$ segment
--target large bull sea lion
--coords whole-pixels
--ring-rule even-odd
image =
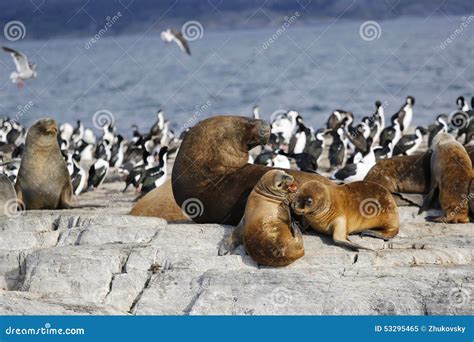
[[[203,209],[199,216],[193,215],[193,220],[198,223],[216,223],[237,225],[243,216],[247,199],[253,188],[264,174],[271,169],[267,166],[248,164],[248,151],[256,146],[267,142],[270,135],[270,127],[265,121],[236,116],[216,116],[202,121],[192,128],[186,135],[182,143],[175,161],[172,173],[172,186],[174,197],[178,205],[186,211],[182,204],[188,201],[200,202]],[[328,184],[332,183],[328,179],[315,173],[309,173],[293,170],[287,170],[295,179],[296,183],[300,184],[310,180],[315,180]]]

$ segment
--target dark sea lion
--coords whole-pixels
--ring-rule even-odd
[[[304,222],[304,226],[308,226],[320,233],[331,235],[335,244],[352,249],[364,248],[348,240],[348,235],[362,232],[367,235],[387,240],[397,235],[399,228],[399,218],[397,205],[391,193],[384,187],[374,183],[362,181],[343,185],[329,184],[310,181],[299,187],[292,205],[293,211],[298,215],[302,215]]]
[[[369,171],[364,180],[376,183],[383,186],[393,193],[425,194],[429,191],[430,183],[430,165],[431,153],[424,153],[407,156],[398,156],[381,160]]]
[[[364,181],[370,181],[384,186],[391,191],[397,201],[398,205],[410,205],[415,204],[421,206],[422,198],[413,198],[405,194],[418,194],[423,195],[428,193],[430,189],[431,174],[430,165],[432,152],[430,150],[423,153],[409,156],[398,156],[381,160],[373,167],[365,177]],[[466,149],[470,158],[473,168],[474,166],[474,146],[467,146]],[[472,212],[474,215],[474,198],[470,200],[472,208]]]
[[[243,219],[243,242],[248,254],[259,264],[270,266],[285,266],[290,264],[304,255],[303,237],[297,225],[292,226],[288,194],[296,192],[296,185],[292,176],[281,170],[271,170],[265,173],[253,189],[248,198]]]
[[[41,119],[34,124],[28,131],[26,140],[25,149],[21,162],[15,187],[18,199],[22,202],[27,210],[36,209],[65,209],[70,207],[72,196],[72,189],[71,180],[57,140],[58,129],[55,121],[51,119]]]
[[[142,216],[161,217],[169,221],[190,221],[189,217],[185,215],[174,199],[171,186],[171,182],[169,179],[161,186],[151,191],[141,198],[133,207],[130,214],[136,216]]]
[[[0,216],[11,216],[16,214],[17,208],[17,202],[16,193],[14,189],[14,186],[8,177],[4,174],[0,174]]]
[[[247,199],[253,188],[264,174],[271,169],[267,166],[248,164],[248,151],[259,144],[265,144],[270,136],[270,127],[265,121],[236,116],[216,116],[202,121],[188,131],[182,143],[175,161],[172,173],[172,186],[174,197],[178,205],[186,211],[182,204],[186,201],[194,201],[200,203],[203,209],[200,215],[193,215],[192,219],[198,223],[216,223],[237,225],[243,216]],[[297,184],[312,180],[330,184],[330,180],[315,173],[309,173],[293,170],[287,170],[295,179]]]
[[[467,152],[461,143],[457,142],[454,137],[447,133],[440,133],[433,139],[431,162],[431,176],[430,191],[426,197],[420,212],[428,209],[436,196],[438,197],[441,208],[443,212],[442,216],[434,218],[434,222],[461,223],[469,223],[469,202],[474,194],[470,194],[470,190],[474,176],[472,162]]]

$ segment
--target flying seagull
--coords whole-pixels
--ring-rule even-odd
[[[161,35],[161,39],[167,43],[174,41],[180,48],[183,52],[185,52],[189,55],[191,55],[190,49],[188,43],[182,34],[182,33],[177,31],[173,29],[166,29],[168,30],[162,32]]]
[[[9,78],[20,88],[24,86],[24,80],[35,78],[37,77],[37,72],[35,71],[36,65],[28,62],[28,59],[26,55],[20,52],[10,48],[3,46],[3,50],[11,54],[12,57],[16,66],[16,71],[12,72]]]

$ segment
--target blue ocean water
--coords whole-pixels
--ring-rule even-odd
[[[359,30],[363,21],[331,20],[316,22],[311,26],[299,26],[295,23],[277,33],[282,23],[275,23],[275,29],[218,31],[204,28],[203,38],[190,42],[192,56],[187,56],[174,44],[165,44],[156,33],[116,37],[104,35],[87,49],[86,44],[93,37],[56,39],[43,41],[24,39],[15,43],[2,39],[0,43],[23,51],[37,64],[38,78],[27,82],[26,88],[20,89],[10,82],[9,75],[15,66],[7,53],[0,54],[0,116],[18,117],[21,123],[29,125],[40,117],[52,117],[61,122],[80,119],[91,128],[93,114],[102,109],[112,113],[121,132],[129,132],[133,123],[145,130],[155,121],[154,114],[159,107],[164,108],[166,117],[175,128],[217,114],[250,115],[252,106],[257,103],[261,106],[262,117],[268,119],[273,111],[280,109],[296,109],[314,127],[323,126],[330,112],[337,108],[352,110],[358,118],[372,113],[375,100],[384,101],[388,116],[398,110],[407,95],[415,96],[414,124],[427,124],[432,122],[437,114],[451,112],[455,107],[455,100],[460,94],[470,98],[474,93],[474,68],[473,64],[474,22],[467,17],[451,17],[406,18],[378,22],[380,29],[376,39],[368,41],[361,38]],[[463,22],[467,23],[460,33],[456,31]]]

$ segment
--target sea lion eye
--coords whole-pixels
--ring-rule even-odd
[[[308,198],[305,200],[305,204],[310,205],[313,203],[313,199],[312,198]]]
[[[282,186],[282,182],[279,182],[277,185],[278,188],[281,188]]]

